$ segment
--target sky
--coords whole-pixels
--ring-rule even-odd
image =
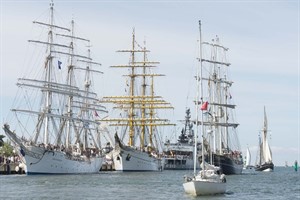
[[[275,165],[283,166],[286,160],[290,166],[296,160],[300,161],[299,100],[299,36],[300,2],[295,0],[275,1],[187,1],[121,1],[104,1],[98,0],[76,1],[70,1],[56,0],[53,6],[60,22],[67,23],[73,18],[78,26],[81,33],[92,41],[92,57],[103,65],[99,69],[105,73],[95,80],[97,84],[96,91],[100,96],[119,95],[123,88],[125,80],[121,77],[126,71],[121,72],[108,66],[128,63],[128,57],[116,53],[117,50],[130,48],[132,29],[135,28],[136,38],[142,45],[144,39],[151,52],[149,56],[150,60],[160,62],[157,72],[167,75],[158,79],[156,83],[157,93],[162,96],[174,106],[174,110],[170,111],[168,116],[173,122],[178,124],[177,128],[170,130],[169,137],[176,139],[183,125],[178,121],[183,119],[187,107],[193,108],[195,82],[193,77],[197,64],[196,58],[198,51],[197,41],[199,37],[198,20],[202,20],[202,36],[205,41],[209,41],[218,35],[222,44],[229,48],[228,59],[231,64],[230,69],[230,76],[234,83],[231,89],[236,106],[236,119],[239,124],[238,131],[240,143],[244,156],[248,145],[252,155],[252,161],[254,165],[257,149],[259,132],[263,124],[263,107],[266,106],[269,128],[271,135],[270,143],[273,154],[273,161]],[[27,52],[30,46],[27,41],[33,38],[33,26],[32,21],[42,18],[48,11],[50,1],[28,1],[0,0],[1,33],[0,38],[0,48],[1,104],[0,114],[1,124],[5,123],[17,90],[16,80],[29,70],[25,64]]]

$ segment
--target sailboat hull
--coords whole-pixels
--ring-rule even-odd
[[[220,155],[214,154],[213,157],[213,161],[214,165],[219,167],[222,169],[222,173],[226,174],[224,175],[241,174],[242,172],[243,166],[243,162],[237,158],[230,157],[225,155]]]
[[[221,182],[211,182],[203,180],[201,181],[195,180],[194,180],[187,182],[183,183],[183,186],[186,193],[194,196],[209,195],[224,194],[226,191],[226,184]]]
[[[114,166],[116,171],[161,171],[163,168],[163,160],[159,158],[153,156],[146,152],[141,152],[143,151],[136,150],[130,147],[126,147],[126,150],[125,148],[121,148],[117,150],[113,150],[113,158]]]
[[[264,164],[256,166],[255,167],[255,171],[262,171],[269,172],[274,170],[274,164],[272,163],[264,163]]]

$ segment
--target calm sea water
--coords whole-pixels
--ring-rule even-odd
[[[274,171],[270,173],[264,172],[245,172],[241,175],[235,175],[227,176],[227,193],[224,195],[208,197],[193,197],[185,194],[182,186],[183,180],[183,176],[192,173],[192,171],[176,171],[150,172],[143,173],[135,172],[102,172],[98,174],[88,175],[36,175],[32,176],[22,175],[0,175],[0,199],[96,199],[115,200],[120,199],[124,200],[147,199],[155,200],[164,199],[172,200],[199,199],[219,200],[226,199],[237,199],[241,200],[248,199],[263,199],[290,200],[300,199],[300,172],[294,172],[291,167],[276,167]]]

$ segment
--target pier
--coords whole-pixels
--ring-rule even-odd
[[[17,174],[25,174],[25,172],[23,168],[19,167],[19,163],[1,163],[0,166],[0,174],[2,175]]]
[[[115,171],[115,169],[114,164],[112,164],[104,163],[101,168],[100,171]]]

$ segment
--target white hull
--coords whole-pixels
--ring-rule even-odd
[[[26,163],[26,173],[29,174],[67,174],[90,173],[98,173],[101,167],[102,162],[103,158],[101,157],[91,157],[90,159],[79,157],[76,160],[75,157],[69,156],[64,152],[60,151],[54,151],[46,150],[41,147],[30,146],[26,146],[27,150],[22,151],[26,154],[23,157]]]
[[[175,157],[177,158],[171,158],[168,157],[166,158],[165,159],[164,169],[167,170],[184,170],[193,169],[194,165],[193,159],[188,157],[181,158]],[[198,161],[196,165],[198,169],[199,168],[199,164]]]
[[[183,183],[183,186],[186,193],[194,196],[209,195],[224,194],[226,190],[226,183],[220,182],[213,182],[202,179],[203,180],[194,180],[187,182]]]
[[[268,169],[263,170],[263,172],[270,172],[274,171],[270,168],[266,168]]]
[[[149,153],[140,151],[129,147],[126,147],[126,149],[124,148],[116,150],[113,150],[113,158],[114,166],[116,171],[161,171],[163,168],[163,160],[159,158],[152,156],[149,155]]]

